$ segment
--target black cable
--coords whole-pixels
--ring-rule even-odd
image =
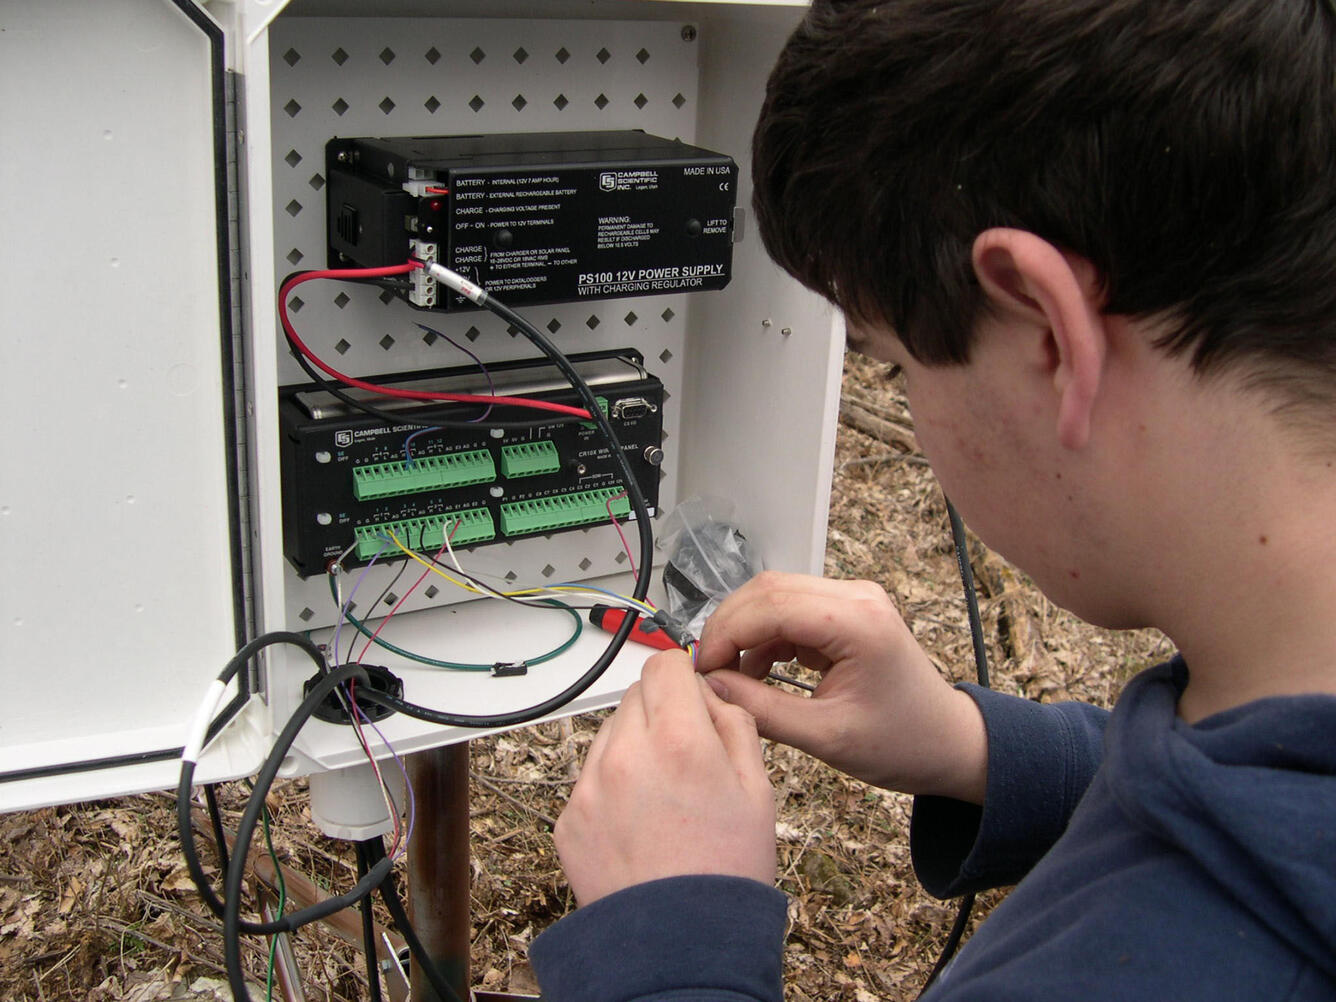
[[[946,506],[951,528],[956,557],[965,597],[973,648],[978,684],[986,688],[990,686],[987,654],[977,596],[968,551],[968,545],[962,520],[950,500],[946,498]]]
[[[194,838],[190,807],[190,795],[196,763],[183,758],[181,772],[177,790],[177,811],[178,835],[189,873],[204,903],[220,918],[224,915],[225,905],[210,885],[200,860]],[[315,644],[303,635],[284,632],[273,632],[252,640],[237,652],[218,675],[218,681],[227,684],[261,649],[280,644],[291,644],[303,650],[322,673],[328,671],[323,654]],[[286,919],[281,923],[241,923],[241,930],[249,934],[270,934],[297,928]],[[232,870],[231,866],[223,866],[224,880]]]
[[[246,923],[240,919],[240,904],[244,866],[233,866],[226,875],[223,922],[225,966],[235,1002],[250,1002],[241,963],[240,935],[249,926],[265,934],[282,931],[289,931],[354,905],[374,890],[390,871],[391,861],[387,858],[378,863],[349,891],[270,923]],[[323,675],[288,720],[256,777],[255,786],[239,824],[233,852],[236,859],[245,859],[259,822],[260,814],[269,791],[287,754],[301,729],[329,694],[350,680],[361,682],[370,690],[369,675],[361,665],[341,665]]]
[[[990,685],[987,655],[982,623],[968,551],[968,544],[963,523],[957,511],[947,497],[946,505],[957,563],[965,596],[978,684],[986,688]],[[919,993],[920,998],[926,993],[953,957],[960,944],[977,896],[972,892],[962,897],[956,918],[935,964]]]
[[[380,886],[380,893],[397,927],[408,945],[414,963],[418,965],[439,999],[448,1002],[462,1002],[461,998],[433,962],[413,927],[398,893],[393,873],[391,870]],[[361,843],[368,855],[368,860],[376,863],[385,858],[383,843],[378,837]]]
[[[936,980],[954,955],[961,941],[975,902],[975,892],[970,892],[963,897],[954,922],[937,960],[920,993],[920,998]]]
[[[204,789],[205,799],[210,822],[216,845],[216,849],[220,862],[220,872],[226,873],[230,864],[225,835],[221,820],[221,813],[216,794],[217,784],[205,784]]]
[[[363,945],[368,982],[370,1002],[382,1002],[382,996],[376,950],[375,925],[373,911],[373,897],[369,895],[362,899],[360,906],[362,921]],[[363,842],[356,842],[355,847],[359,880],[366,877],[371,867]]]
[[[391,591],[394,586],[400,579],[408,567],[410,561],[407,557],[401,561],[400,568],[383,590],[368,607],[372,613]],[[344,659],[345,663],[353,661],[353,650],[359,635],[355,631],[350,641],[347,655]],[[353,611],[350,598],[345,614]],[[337,650],[335,654],[337,659]]]

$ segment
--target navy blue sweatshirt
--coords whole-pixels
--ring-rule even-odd
[[[1022,881],[971,938],[926,997],[933,1002],[1078,999],[1082,1001],[1164,999],[1177,1002],[1272,999],[1299,1002],[1336,999],[1336,697],[1313,695],[1264,699],[1187,726],[1175,714],[1187,671],[1177,659],[1134,678],[1112,715],[1080,704],[1043,705],[969,686],[988,729],[988,784],[983,808],[941,798],[917,798],[911,838],[916,870],[928,891],[949,895]],[[780,999],[785,902],[779,891],[741,878],[696,876],[667,879],[627,889],[577,911],[535,939],[530,954],[547,1002],[628,1002],[632,1000],[750,1002]]]

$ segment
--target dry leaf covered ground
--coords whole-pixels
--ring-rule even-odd
[[[172,798],[159,794],[0,816],[0,999],[16,1001],[225,998],[219,928],[197,900],[176,844]],[[954,908],[920,892],[907,855],[908,799],[849,779],[786,747],[766,749],[778,806],[781,887],[790,895],[792,928],[785,948],[790,1002],[914,999],[954,918]],[[905,404],[884,366],[851,357],[847,363],[826,571],[832,577],[871,579],[885,586],[942,673],[955,681],[974,677],[969,637],[942,497],[914,444]],[[595,714],[473,742],[473,975],[479,987],[520,992],[535,988],[525,955],[531,938],[574,905],[559,869],[549,833],[599,719]],[[1130,674],[1168,654],[1166,640],[1151,632],[1114,634],[1090,628],[1048,603],[1019,573],[976,545],[971,559],[979,580],[994,686],[1038,700],[1082,699],[1109,706]],[[285,864],[325,887],[346,887],[356,878],[352,853],[311,826],[303,785],[282,784],[272,797],[277,853]],[[296,947],[308,999],[357,1000],[367,997],[360,964],[351,948],[321,928],[300,933]],[[234,784],[221,790],[225,821],[235,825],[245,792]],[[254,980],[263,984],[266,950],[256,942],[245,956]]]

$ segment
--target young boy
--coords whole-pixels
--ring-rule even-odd
[[[783,267],[845,311],[853,348],[902,367],[921,445],[948,495],[984,542],[1026,570],[1053,600],[1104,627],[1159,627],[1182,653],[1131,681],[1111,715],[1077,704],[1043,705],[942,681],[878,587],[766,573],[725,601],[703,631],[696,676],[683,654],[658,654],[598,735],[555,838],[581,909],[536,940],[531,954],[547,1000],[779,1000],[785,904],[774,884],[773,808],[756,733],[797,746],[866,781],[917,795],[911,845],[923,884],[942,896],[1020,881],[926,995],[932,1000],[1336,999],[1336,6],[1323,0],[818,0],[775,66],[754,142],[755,206],[766,247]],[[794,696],[761,683],[772,661],[795,657],[825,674],[813,699]]]

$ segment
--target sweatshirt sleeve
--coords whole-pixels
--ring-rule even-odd
[[[531,945],[530,956],[545,1002],[769,1002],[782,1001],[782,952],[787,916],[786,897],[775,888],[741,877],[704,875],[667,878],[630,887],[582,907],[542,933]]]
[[[946,898],[1018,882],[1058,839],[1099,766],[1108,712],[1082,703],[1043,704],[968,684],[960,686],[974,699],[985,719],[988,747],[987,780],[983,807],[944,797],[920,796],[915,799],[910,840],[913,863],[920,882],[933,895]]]

